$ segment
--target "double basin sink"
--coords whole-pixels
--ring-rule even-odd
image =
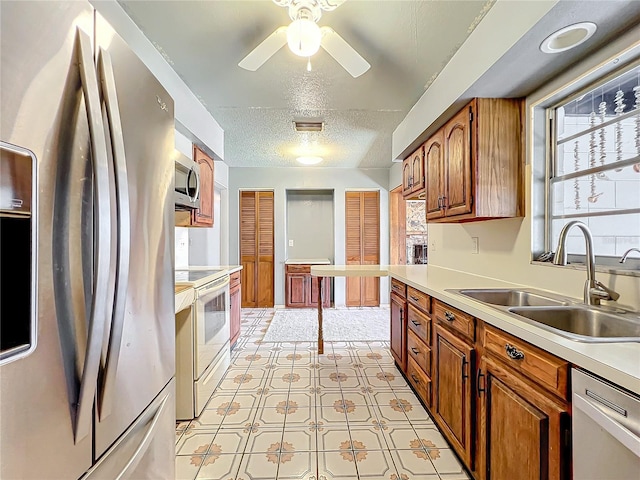
[[[575,341],[590,342],[640,342],[640,315],[630,312],[618,311],[612,312],[599,307],[585,305],[557,296],[546,295],[533,290],[507,289],[457,289],[452,291],[499,309],[518,316],[522,320],[526,321]]]

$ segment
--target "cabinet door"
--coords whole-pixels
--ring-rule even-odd
[[[257,192],[258,202],[257,214],[258,240],[257,245],[258,249],[257,288],[257,307],[274,307],[274,192],[270,191],[262,191]]]
[[[257,307],[257,293],[256,289],[257,283],[256,275],[257,265],[257,237],[256,212],[256,199],[255,192],[251,191],[242,191],[240,195],[240,261],[243,268],[241,271],[242,295],[242,307]]]
[[[412,183],[411,192],[417,192],[424,189],[425,185],[424,162],[424,151],[422,146],[411,156],[411,167]]]
[[[214,223],[213,213],[214,205],[214,160],[196,146],[195,145],[193,153],[195,162],[199,164],[200,168],[200,208],[193,212],[192,225],[197,226],[211,227]]]
[[[230,290],[230,343],[233,346],[240,334],[241,328],[241,286],[238,285]]]
[[[402,188],[402,192],[403,196],[411,195],[412,189],[412,156],[403,161],[402,177],[403,181]]]
[[[309,307],[317,307],[318,297],[319,292],[318,287],[318,281],[319,277],[311,276],[310,279],[310,300]],[[330,282],[332,280],[328,277],[323,277],[323,292],[324,298],[323,307],[330,307],[331,290],[330,292],[331,284]]]
[[[444,163],[445,167],[445,194],[446,216],[452,216],[470,213],[472,202],[472,185],[471,126],[472,106],[467,109],[463,109],[445,125],[444,130],[445,159]]]
[[[443,170],[444,148],[443,143],[444,133],[441,128],[424,144],[424,160],[426,191],[425,200],[426,220],[443,217],[444,213],[440,200],[443,193]]]
[[[406,317],[406,303],[403,299],[392,293],[391,295],[390,322],[390,350],[396,362],[402,371],[406,371],[406,334],[407,330]]]
[[[286,306],[297,307],[303,307],[308,306],[309,299],[308,298],[308,291],[307,284],[309,279],[309,275],[305,274],[289,273],[286,275],[287,279],[287,299]]]
[[[471,374],[474,364],[474,349],[441,326],[437,324],[434,348],[434,361],[435,365],[433,411],[436,420],[451,443],[468,468],[473,469],[473,430],[474,424],[472,414],[473,402]]]
[[[568,412],[563,406],[487,358],[483,357],[478,371],[480,412],[478,446],[479,450],[478,463],[478,472],[481,479],[501,479],[516,478],[524,480],[555,479],[570,478],[568,472],[570,453],[567,442],[570,425]]]

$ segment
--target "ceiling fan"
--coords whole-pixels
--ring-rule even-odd
[[[331,28],[326,26],[320,27],[316,23],[321,18],[322,10],[332,11],[346,0],[273,0],[278,6],[287,7],[292,24],[278,28],[244,58],[238,65],[246,70],[255,71],[260,67],[283,46],[287,43],[294,54],[304,57],[310,57],[316,53],[321,45],[353,78],[360,76],[370,68],[370,64],[339,35]],[[310,59],[307,66],[310,71]]]

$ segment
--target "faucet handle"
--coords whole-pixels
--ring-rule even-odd
[[[599,281],[596,280],[594,283],[594,287],[590,289],[590,295],[594,296],[603,300],[611,300],[615,301],[619,299],[620,295],[613,290],[607,287]]]

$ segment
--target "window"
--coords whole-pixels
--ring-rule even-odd
[[[545,243],[547,251],[555,251],[561,229],[569,220],[579,220],[588,225],[593,235],[595,256],[618,258],[631,247],[640,248],[640,65],[634,64],[567,98],[547,111],[550,121],[550,161],[548,168]],[[585,255],[585,242],[581,231],[574,229],[567,239],[567,253],[577,255]],[[635,251],[628,258],[640,257]]]

